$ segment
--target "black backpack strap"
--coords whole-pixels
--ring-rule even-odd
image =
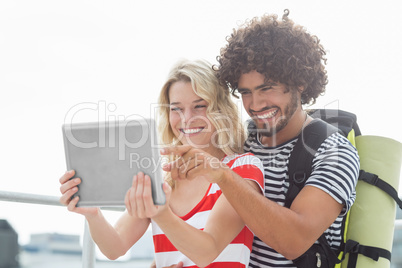
[[[359,176],[359,180],[362,180],[368,183],[377,187],[385,192],[394,199],[400,208],[402,209],[402,201],[399,197],[397,192],[394,187],[389,184],[385,181],[381,179],[376,175],[372,173],[367,172],[363,170],[360,170]]]
[[[319,118],[328,123],[338,128],[342,133],[346,137],[353,128],[356,136],[362,135],[360,129],[357,123],[357,118],[355,114],[346,111],[335,109],[317,109],[315,110],[308,110],[309,115],[314,118]]]
[[[378,261],[379,257],[385,258],[391,261],[391,252],[382,248],[368,246],[362,245],[357,242],[353,240],[348,240],[345,245],[344,257],[347,253],[349,253],[349,257],[348,264],[347,268],[355,268],[357,263],[358,254],[361,254],[374,260],[374,261]]]
[[[304,186],[305,183],[312,171],[312,161],[316,152],[327,137],[336,132],[339,132],[345,136],[347,136],[350,130],[354,128],[355,136],[362,135],[356,121],[356,117],[354,114],[340,110],[334,110],[326,109],[322,110],[309,111],[309,115],[316,119],[303,129],[289,159],[288,169],[289,181],[289,187],[285,201],[285,206],[289,208],[297,195]],[[357,263],[358,253],[377,261],[381,257],[391,260],[391,252],[385,249],[369,246],[362,245],[355,241],[349,240],[340,247],[344,249],[343,257],[340,261],[335,253],[330,247],[326,239],[323,233],[317,241],[322,244],[327,256],[335,263],[343,261],[347,253],[349,254],[348,268],[355,268]],[[359,179],[364,181],[379,188],[391,196],[397,203],[402,210],[402,201],[399,197],[397,191],[390,185],[374,174],[360,170]]]
[[[302,130],[290,156],[288,166],[289,186],[285,201],[285,207],[289,208],[296,196],[304,186],[305,182],[312,172],[312,161],[318,149],[327,137],[328,137],[339,130],[319,119],[315,119],[302,129]]]

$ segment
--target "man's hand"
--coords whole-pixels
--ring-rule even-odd
[[[163,167],[164,171],[171,172],[172,179],[193,179],[197,177],[202,177],[213,183],[218,183],[224,176],[226,172],[230,171],[229,167],[221,162],[218,158],[214,157],[202,150],[194,148],[189,145],[180,145],[182,146],[167,147],[161,150],[161,155],[174,155],[180,157],[176,160],[167,164]]]

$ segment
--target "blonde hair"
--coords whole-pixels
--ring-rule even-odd
[[[163,86],[159,98],[159,114],[158,127],[160,140],[165,145],[177,145],[181,143],[174,134],[170,126],[169,119],[170,109],[169,90],[173,83],[181,81],[190,82],[195,93],[197,95],[208,103],[207,116],[211,123],[216,129],[216,136],[215,143],[226,155],[230,155],[243,152],[243,145],[246,137],[243,125],[240,118],[236,104],[232,101],[229,90],[226,86],[222,86],[219,82],[213,69],[211,64],[204,60],[197,60],[193,61],[185,60],[181,60],[174,65],[169,73],[167,80]]]

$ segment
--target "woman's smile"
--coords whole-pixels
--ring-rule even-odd
[[[180,132],[181,132],[186,135],[192,135],[200,133],[204,128],[205,130],[205,127],[197,127],[193,128],[180,128]]]

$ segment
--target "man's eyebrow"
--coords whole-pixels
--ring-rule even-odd
[[[265,84],[260,85],[255,88],[256,90],[261,89],[266,87],[277,86],[277,83],[269,81],[267,82],[263,83]]]
[[[265,82],[265,83],[258,86],[254,88],[254,90],[258,90],[262,89],[266,87],[275,86],[277,86],[277,83],[273,82],[272,82],[268,81],[270,82]],[[237,91],[246,91],[250,89],[247,88],[238,88]]]

